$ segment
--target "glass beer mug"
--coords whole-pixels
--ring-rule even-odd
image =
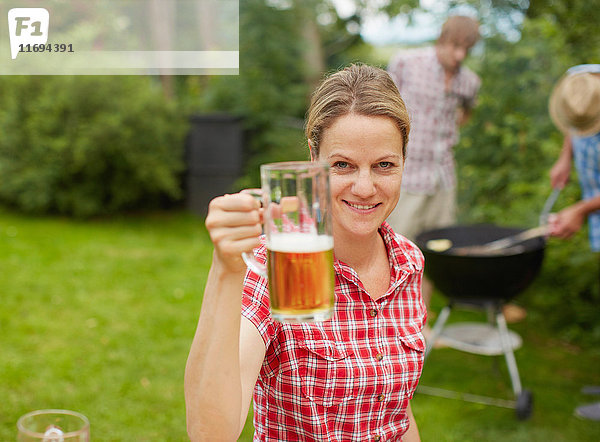
[[[28,413],[20,418],[17,423],[18,433],[18,442],[89,442],[90,438],[90,425],[87,417],[77,412],[66,410],[48,409],[50,410],[39,410]]]
[[[267,164],[261,166],[262,201],[264,209],[263,221],[267,252],[266,266],[259,264],[252,254],[243,254],[244,260],[251,270],[268,278],[271,313],[277,321],[292,323],[325,321],[333,315],[335,297],[334,290],[333,245],[331,214],[331,199],[329,189],[329,170],[326,164],[315,162],[299,161]]]

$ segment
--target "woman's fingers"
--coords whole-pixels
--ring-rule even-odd
[[[298,211],[300,203],[298,197],[294,196],[290,197],[282,197],[279,203],[270,203],[268,210],[272,219],[280,218],[286,213]]]
[[[246,211],[258,209],[260,206],[260,202],[249,193],[242,192],[235,194],[227,194],[213,199],[209,205],[209,211],[211,207],[226,211]]]
[[[209,216],[207,216],[206,223],[209,230],[214,227],[238,227],[250,225],[260,224],[260,214],[258,209],[253,209],[248,211],[244,210],[228,211],[224,210],[209,212]]]
[[[253,240],[257,245],[259,242],[259,237],[261,233],[261,229],[260,225],[248,225],[250,226],[229,227],[213,229],[210,233],[211,239],[214,244],[221,246],[226,243],[237,242],[248,240]],[[248,248],[241,248],[241,251],[248,251]]]
[[[233,227],[254,224],[260,222],[259,210],[260,204],[251,195],[238,193],[240,194],[227,195],[215,198],[210,202],[209,207],[208,215],[206,219],[206,224],[208,229],[219,227]]]
[[[260,244],[259,237],[262,231],[260,204],[255,198],[246,193],[239,193],[215,198],[209,205],[209,211],[205,223],[218,256],[231,267],[236,269],[244,267],[240,257],[243,252],[249,252]]]

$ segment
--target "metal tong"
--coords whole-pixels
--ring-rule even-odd
[[[520,232],[520,233],[479,245],[459,247],[451,249],[452,253],[460,255],[465,255],[475,253],[493,253],[504,250],[533,238],[547,236],[548,234],[548,220],[550,212],[558,197],[561,189],[555,187],[545,202],[539,218],[539,226]]]

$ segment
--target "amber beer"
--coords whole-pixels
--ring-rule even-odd
[[[271,310],[275,319],[284,322],[306,322],[327,320],[333,314],[334,298],[333,237],[325,235],[309,235],[298,233],[281,233],[272,235],[267,245],[268,254],[267,263]]]

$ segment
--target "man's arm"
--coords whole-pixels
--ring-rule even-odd
[[[572,142],[571,137],[565,136],[563,140],[563,145],[559,157],[551,169],[550,174],[551,185],[553,189],[562,189],[568,182],[572,166]]]
[[[459,107],[457,110],[457,123],[459,127],[463,126],[468,122],[470,118],[472,113],[472,109],[469,107]]]
[[[552,235],[563,239],[567,239],[580,230],[584,223],[587,215],[597,210],[600,210],[600,195],[588,199],[582,200],[572,205],[549,217],[550,233]]]

